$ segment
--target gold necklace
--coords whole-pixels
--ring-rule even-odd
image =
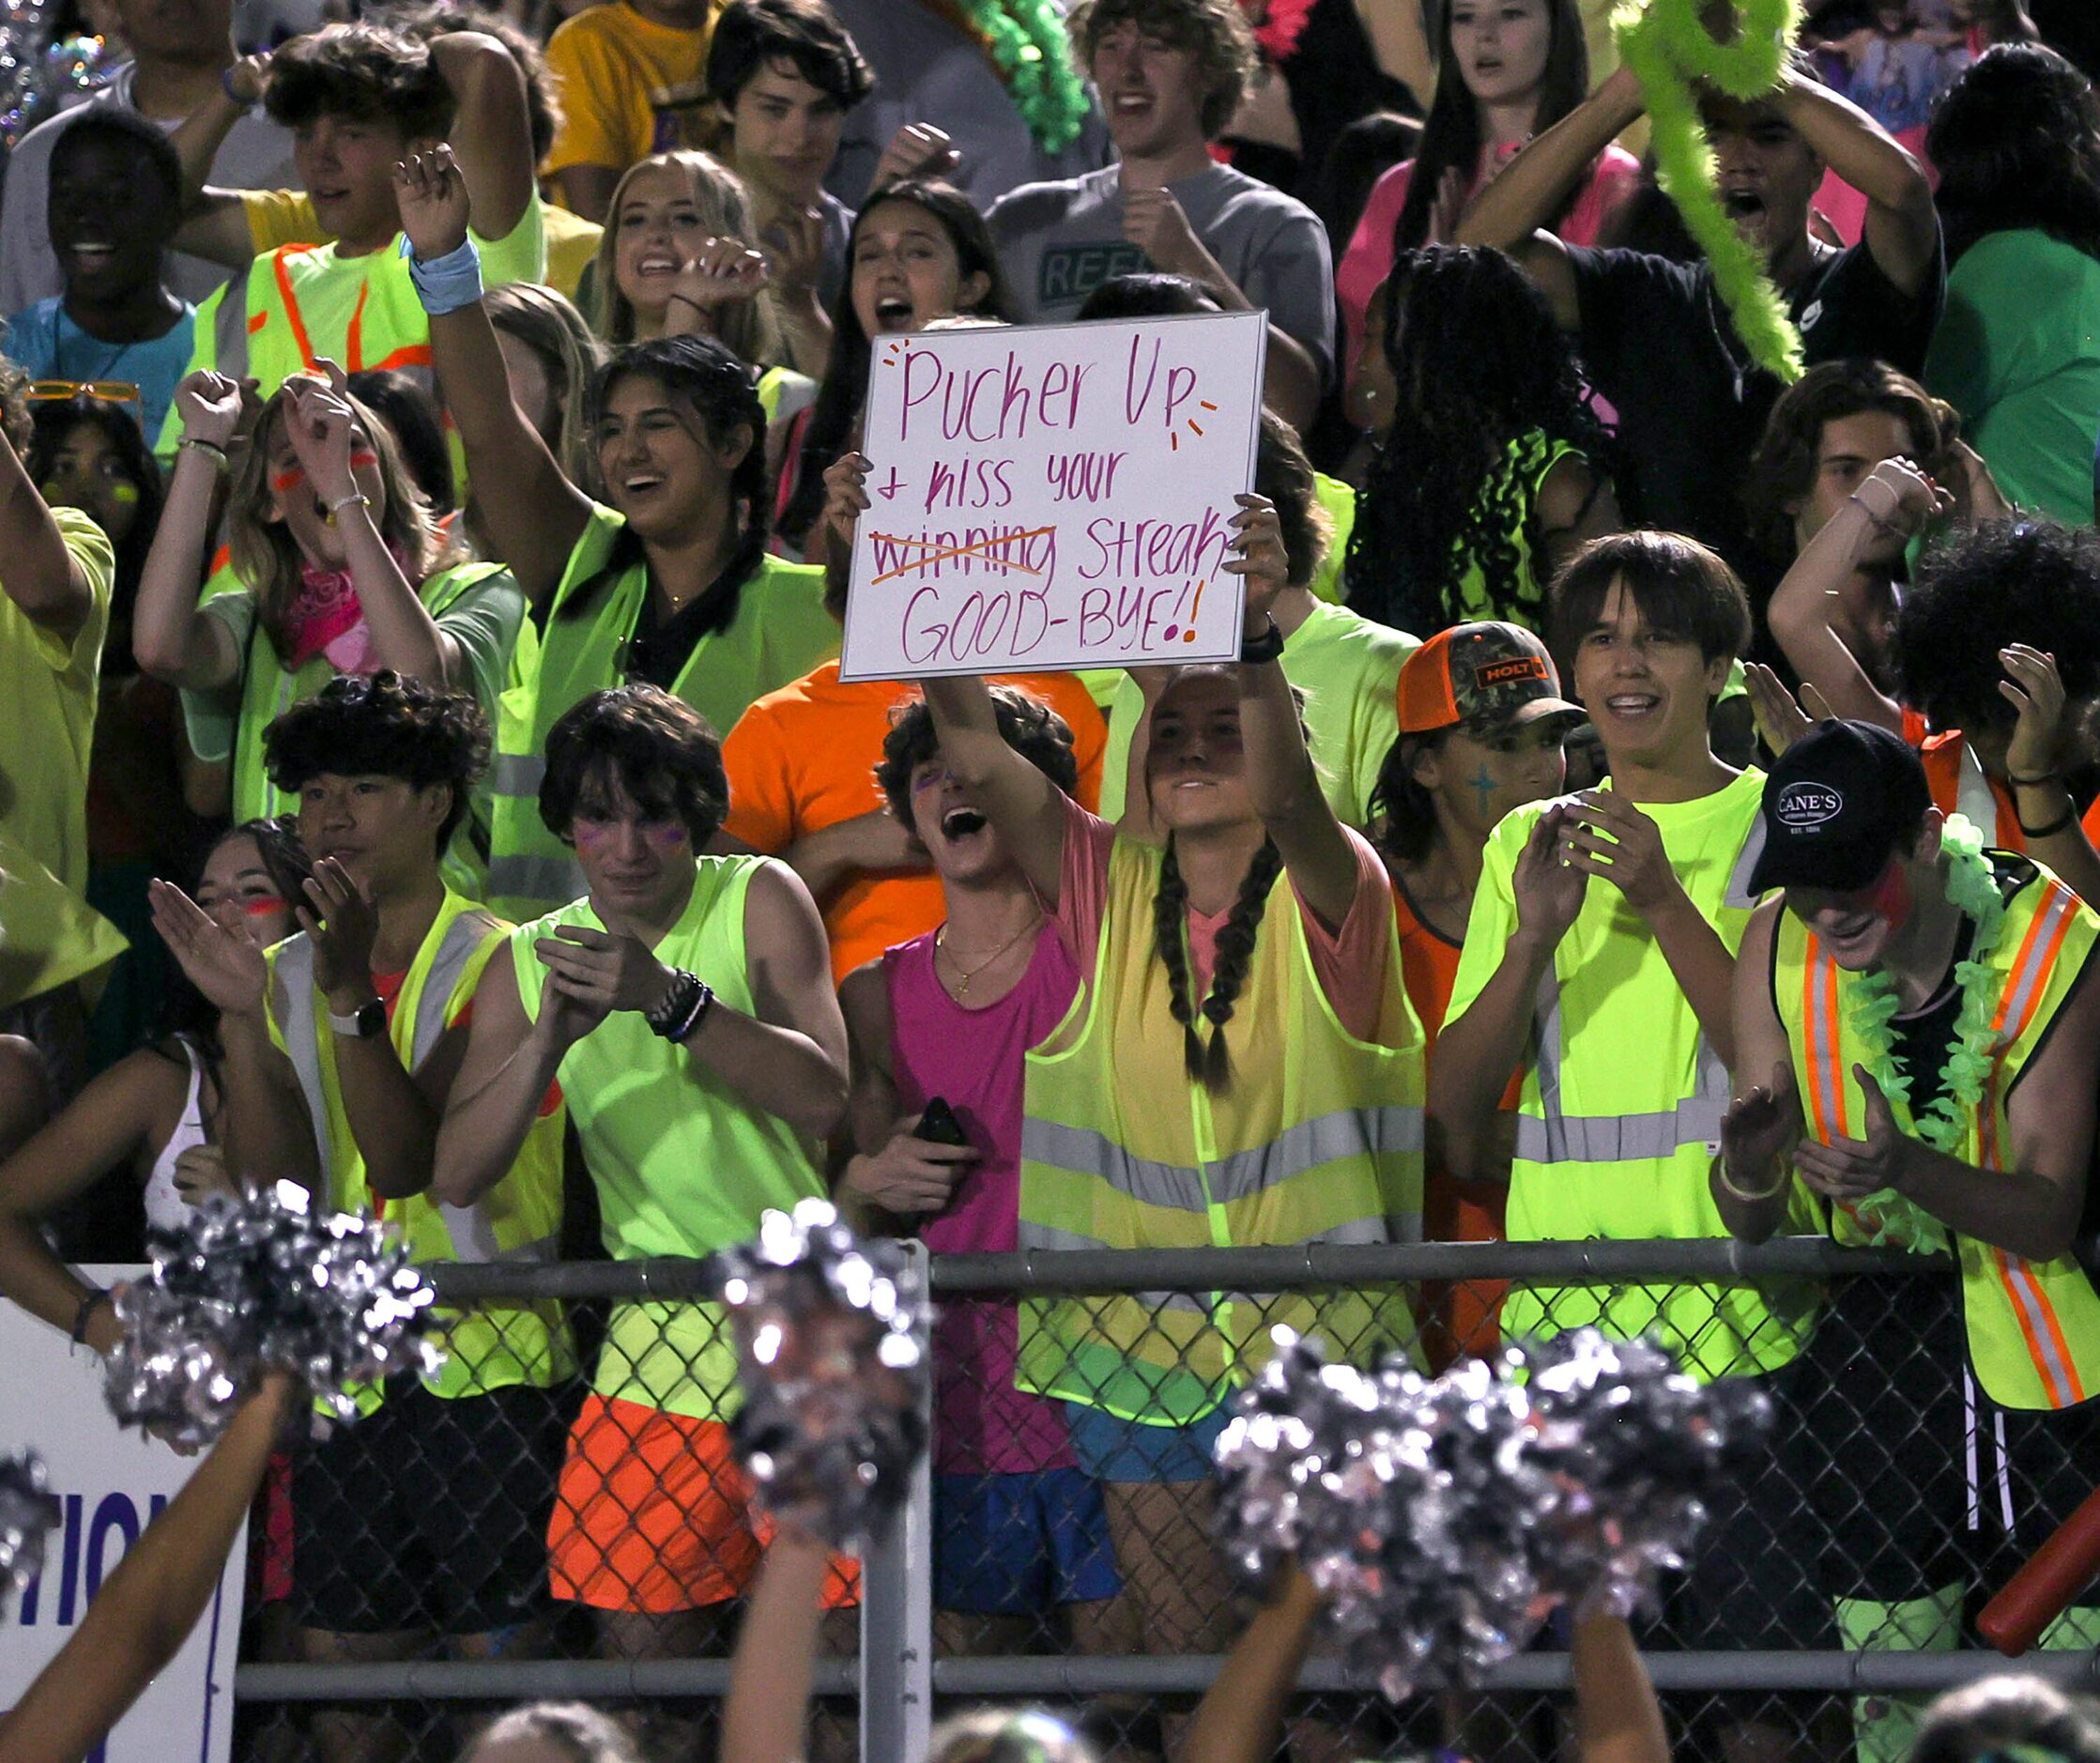
[[[973,968],[964,968],[959,958],[948,949],[946,943],[947,925],[943,924],[936,933],[935,946],[937,955],[945,955],[959,977],[953,995],[958,1002],[967,996],[971,981],[1014,947],[1023,936],[1042,923],[1043,915],[1039,910],[1012,936]]]

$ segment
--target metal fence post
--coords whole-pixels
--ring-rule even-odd
[[[926,1755],[931,1728],[932,1623],[931,1575],[932,1524],[930,1455],[927,1453],[916,1465],[904,1503],[881,1536],[869,1540],[863,1559],[860,1649],[860,1728],[862,1763],[912,1763]],[[929,1258],[923,1245],[912,1241],[905,1245],[923,1280],[927,1276]],[[930,1437],[931,1396],[929,1384],[923,1411]]]

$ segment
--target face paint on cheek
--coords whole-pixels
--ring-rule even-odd
[[[690,836],[687,828],[681,822],[674,820],[646,822],[643,829],[645,837],[651,846],[662,851],[676,849],[688,841]]]
[[[1893,930],[1901,930],[1914,910],[1914,896],[1904,866],[1900,861],[1892,861],[1879,879],[1865,894],[1865,903],[1869,909],[1887,922]]]
[[[376,451],[368,450],[358,450],[350,454],[347,463],[352,471],[364,469],[376,468],[380,461]]]
[[[1484,814],[1491,804],[1497,788],[1496,780],[1484,763],[1469,783],[1477,797],[1479,810]]]
[[[610,822],[577,818],[572,823],[572,836],[578,848],[590,849],[602,845],[613,830]]]
[[[300,487],[306,481],[304,470],[295,466],[271,476],[270,486],[273,492],[281,497],[287,495]]]

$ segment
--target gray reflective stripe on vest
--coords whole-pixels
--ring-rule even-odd
[[[488,866],[490,897],[498,901],[518,900],[548,902],[548,910],[580,898],[588,892],[580,868],[572,859],[499,853],[493,855]]]
[[[537,799],[545,769],[544,758],[536,754],[524,755],[498,753],[494,758],[489,775],[489,788],[494,795]]]
[[[1959,759],[1956,808],[1983,836],[1986,844],[1996,842],[1999,810],[1997,801],[1973,745],[1964,740]]]
[[[1357,1155],[1420,1151],[1423,1141],[1422,1110],[1415,1107],[1337,1110],[1289,1127],[1267,1145],[1226,1157],[1209,1166],[1209,1190],[1199,1169],[1137,1157],[1101,1133],[1033,1118],[1023,1120],[1022,1158],[1095,1178],[1147,1205],[1191,1212],[1252,1197],[1331,1161]]]
[[[1698,1144],[1718,1151],[1721,1125],[1731,1094],[1727,1069],[1702,1033],[1697,1042],[1694,1094],[1667,1111],[1596,1116],[1569,1115],[1561,1106],[1561,1069],[1564,1058],[1561,1004],[1557,973],[1551,965],[1540,982],[1536,1009],[1539,1041],[1536,1066],[1541,1114],[1518,1113],[1514,1156],[1531,1163],[1637,1161],[1669,1157],[1684,1145]]]
[[[1760,896],[1751,891],[1749,884],[1751,875],[1765,847],[1766,836],[1764,817],[1761,812],[1753,822],[1730,876],[1724,897],[1724,906],[1744,910],[1752,909],[1759,903]]]
[[[238,380],[245,376],[248,371],[248,304],[245,285],[229,284],[221,297],[214,325],[215,372]]]

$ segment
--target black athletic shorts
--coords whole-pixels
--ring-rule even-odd
[[[392,1381],[378,1410],[295,1454],[292,1491],[295,1552],[291,1605],[302,1626],[346,1633],[417,1631],[458,1635],[500,1631],[549,1614],[544,1539],[573,1397],[568,1391],[519,1387],[446,1400],[406,1378]]]

